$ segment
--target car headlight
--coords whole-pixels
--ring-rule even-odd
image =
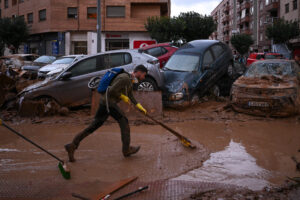
[[[170,100],[172,100],[173,101],[182,99],[184,95],[181,91],[180,93],[177,93],[170,95]]]

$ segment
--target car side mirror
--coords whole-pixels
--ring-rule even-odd
[[[62,79],[60,80],[66,80],[71,79],[69,78],[73,75],[72,74],[71,72],[64,72],[60,78]]]

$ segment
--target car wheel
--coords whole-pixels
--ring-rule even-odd
[[[154,80],[148,77],[146,77],[143,81],[139,83],[137,87],[137,91],[154,91],[158,90],[158,88]]]
[[[216,97],[220,97],[221,94],[220,89],[220,88],[217,84],[215,85],[211,88],[211,94]]]
[[[200,102],[200,99],[198,94],[194,94],[191,99],[191,105],[194,105]]]

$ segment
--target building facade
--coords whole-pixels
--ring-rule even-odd
[[[216,21],[218,25],[217,31],[213,33],[211,37],[225,42],[225,43],[230,44],[230,39],[234,34],[241,33],[248,34],[252,36],[254,40],[254,44],[251,46],[250,50],[260,52],[267,51],[271,51],[272,41],[268,40],[265,34],[266,27],[280,17],[280,4],[279,0],[223,0],[211,13],[212,16]]]
[[[300,20],[300,0],[280,0],[280,17],[290,21]],[[294,54],[299,53],[300,55],[300,35],[299,37],[290,41],[292,49]],[[300,24],[299,25],[300,27]]]
[[[30,34],[30,39],[28,43],[24,45],[24,53],[34,53],[52,55],[87,54],[92,54],[97,53],[97,0],[16,0],[0,0],[1,7],[0,17],[14,17],[19,16],[23,17],[29,26]],[[144,27],[147,18],[153,16],[170,16],[170,0],[101,0],[101,51],[128,48],[136,48],[142,45],[155,42],[150,37]]]

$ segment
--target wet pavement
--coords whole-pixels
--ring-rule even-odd
[[[131,121],[132,144],[140,144],[142,148],[138,154],[129,158],[123,158],[121,151],[121,142],[119,128],[116,123],[109,122],[83,141],[75,155],[77,162],[70,164],[72,178],[68,181],[64,180],[59,173],[56,161],[8,131],[4,127],[0,127],[0,199],[30,199],[34,197],[38,199],[73,199],[70,194],[74,192],[92,198],[110,184],[128,177],[139,176],[138,181],[122,191],[116,194],[116,196],[138,186],[152,185],[149,191],[143,193],[143,199],[182,199],[187,198],[194,193],[219,188],[232,188],[243,187],[253,190],[260,190],[266,186],[279,186],[285,182],[287,176],[292,177],[299,176],[294,163],[290,157],[294,155],[300,161],[300,155],[297,151],[300,147],[300,121],[298,117],[282,119],[254,117],[224,110],[225,103],[219,102],[207,102],[195,107],[183,111],[165,110],[163,121],[176,130],[190,139],[198,148],[194,150],[187,149],[172,135],[162,128],[142,120],[138,123]],[[62,146],[67,143],[90,122],[91,117],[81,114],[72,114],[68,117],[41,118],[38,124],[32,124],[33,120],[14,121],[11,126],[63,159],[68,158]],[[136,195],[134,199],[140,198]],[[169,188],[172,192],[168,193]]]

